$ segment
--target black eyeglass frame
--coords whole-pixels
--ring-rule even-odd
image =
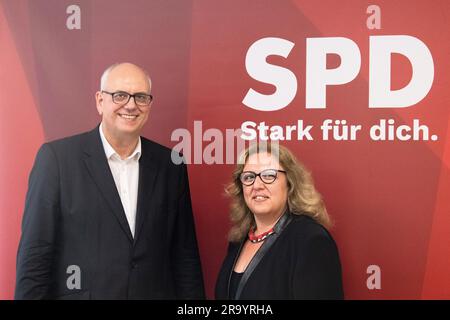
[[[105,93],[111,95],[112,99],[112,100],[115,104],[124,105],[126,105],[130,100],[132,96],[134,100],[134,101],[137,106],[141,106],[146,107],[150,105],[152,103],[153,99],[153,95],[150,94],[140,93],[131,94],[127,92],[123,91],[110,92],[103,90],[100,92]],[[150,101],[149,103],[144,105],[142,104],[138,104],[136,101],[136,96],[146,96],[150,97]],[[118,94],[124,94],[128,95],[128,98],[126,102],[121,102],[119,103],[115,101],[114,96],[114,95]]]
[[[275,182],[277,180],[278,176],[277,172],[281,172],[286,174],[286,171],[277,169],[267,169],[258,173],[251,171],[243,171],[239,176],[239,181],[245,186],[252,186],[255,182],[257,177],[259,177],[261,181],[265,184],[271,184]],[[264,172],[268,172],[266,171],[273,171],[276,173],[275,178],[273,181],[269,182],[264,181],[264,180],[261,176]],[[250,184],[248,184],[244,183],[242,179],[244,174],[246,174],[247,173],[251,173],[255,175],[253,182]]]

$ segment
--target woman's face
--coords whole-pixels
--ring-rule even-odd
[[[252,213],[256,216],[278,218],[285,210],[287,206],[288,190],[286,174],[281,172],[277,172],[277,177],[274,182],[267,184],[263,182],[259,176],[257,176],[253,184],[249,186],[243,185],[243,191],[245,202]],[[257,174],[267,169],[284,170],[280,165],[277,159],[268,153],[250,154],[242,172],[251,171]]]

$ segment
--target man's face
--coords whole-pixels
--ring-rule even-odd
[[[145,123],[147,120],[151,104],[147,106],[137,106],[132,96],[126,104],[118,104],[113,101],[112,95],[100,91],[96,93],[97,110],[102,117],[102,123],[107,133],[115,139],[122,139],[120,138],[139,136]],[[103,90],[112,93],[120,91],[132,94],[140,93],[149,94],[151,89],[147,76],[141,69],[131,64],[123,64],[116,67],[110,72]]]

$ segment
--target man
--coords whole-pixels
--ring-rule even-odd
[[[140,136],[143,127],[147,120],[152,100],[150,78],[141,68],[128,62],[110,66],[101,77],[101,90],[95,94],[98,113],[102,116],[101,124],[92,131],[45,144],[40,148],[30,175],[17,260],[16,299],[204,299],[203,282],[193,219],[186,165],[173,165],[170,150]]]

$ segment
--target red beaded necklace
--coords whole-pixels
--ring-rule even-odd
[[[272,228],[266,232],[263,233],[257,236],[255,234],[255,228],[251,228],[248,234],[248,238],[252,243],[256,243],[264,241],[266,238],[275,233],[274,229]]]

